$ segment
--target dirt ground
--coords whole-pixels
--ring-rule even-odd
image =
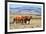
[[[19,29],[30,28],[37,28],[41,27],[41,19],[33,19],[29,22],[31,22],[31,24],[25,24],[17,23],[19,24],[13,23],[15,24],[10,24],[10,29]]]

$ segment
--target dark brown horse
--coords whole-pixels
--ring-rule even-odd
[[[27,21],[29,25],[30,23],[31,18],[32,20],[32,16],[25,16],[26,20],[25,18],[27,24]]]

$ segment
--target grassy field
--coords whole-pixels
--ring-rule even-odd
[[[32,23],[30,24],[19,24],[21,23],[16,24],[14,23],[15,24],[10,24],[10,29],[18,29],[29,28],[37,28],[41,27],[41,16],[38,16],[32,15],[32,18],[30,22]],[[11,22],[12,20],[15,16],[16,15],[11,15],[13,16],[10,16]],[[29,16],[31,15],[26,15]],[[25,16],[25,15],[24,14],[24,16]]]

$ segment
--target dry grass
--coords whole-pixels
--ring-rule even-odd
[[[33,17],[31,21],[30,20],[31,24],[22,24],[18,23],[20,24],[16,24],[14,23],[15,24],[10,24],[10,29],[18,29],[29,28],[37,28],[41,27],[41,16],[37,16],[33,15]],[[10,18],[12,18],[11,20],[16,16],[12,15],[12,17],[10,15]],[[30,15],[29,14],[29,16],[30,16]],[[37,18],[37,19],[36,20],[36,18]]]

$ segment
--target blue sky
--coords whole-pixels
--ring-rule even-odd
[[[32,13],[41,14],[41,6],[39,5],[29,5],[17,4],[10,4],[9,7],[10,7],[10,11],[14,13],[14,12],[17,13],[25,13],[26,15],[26,12],[30,14],[30,13],[34,14]]]

